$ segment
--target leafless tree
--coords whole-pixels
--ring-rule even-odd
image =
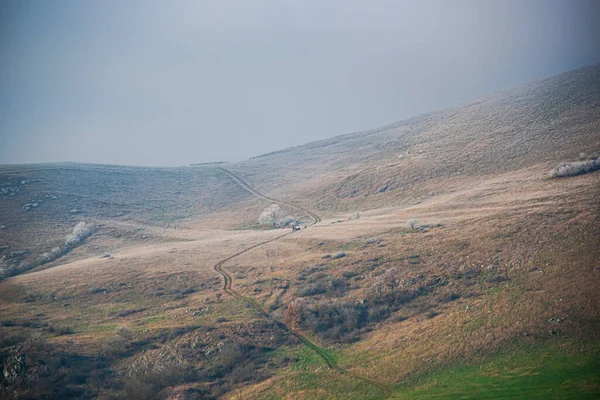
[[[418,220],[414,219],[409,219],[406,224],[407,227],[413,230],[419,227],[419,223]]]
[[[263,211],[259,217],[258,222],[262,225],[267,225],[273,228],[277,228],[280,222],[284,215],[279,205],[273,204],[268,207]]]
[[[551,171],[551,176],[554,178],[565,177],[569,177],[583,174],[595,171],[600,169],[600,158],[596,159],[592,159],[584,161],[578,161],[566,163],[561,164]]]
[[[72,232],[66,236],[65,241],[65,246],[75,246],[79,244],[86,238],[91,234],[91,228],[87,227],[85,222],[81,220],[74,228]]]
[[[302,321],[302,309],[304,302],[304,298],[297,298],[290,303],[289,303],[287,308],[284,313],[284,321],[290,328],[295,329],[299,326]]]

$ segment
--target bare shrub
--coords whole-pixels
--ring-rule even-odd
[[[132,330],[125,326],[120,326],[115,329],[115,334],[118,336],[123,338],[127,340],[132,340],[134,336]]]
[[[148,351],[141,353],[133,359],[128,369],[128,376],[125,382],[125,390],[126,398],[131,399],[142,399],[165,398],[159,395],[160,391],[165,388],[178,385],[199,379],[196,370],[193,366],[186,362],[181,352],[170,346],[166,346],[157,351]]]
[[[326,302],[322,301],[305,303],[301,309],[301,324],[323,338],[335,340],[341,339],[347,342],[355,341],[357,331],[366,325],[369,319],[367,306],[356,301],[342,301]]]
[[[140,307],[142,308],[137,308],[120,311],[111,313],[111,315],[113,315],[118,318],[121,318],[126,317],[133,314],[143,312],[149,309],[145,307]],[[120,327],[118,328],[117,329],[117,334],[119,334],[122,336],[132,336],[131,332],[128,328],[124,327]],[[129,333],[126,333],[127,330],[129,330]]]
[[[250,361],[240,366],[235,368],[229,375],[229,379],[236,383],[245,382],[251,381],[251,380],[255,379],[258,371],[258,367],[254,362]]]
[[[358,273],[354,271],[346,271],[342,272],[342,277],[345,279],[350,279],[358,275]]]
[[[75,246],[79,244],[84,240],[91,235],[92,231],[86,224],[83,220],[76,225],[71,233],[66,236],[65,241],[65,245],[69,247]]]
[[[326,292],[331,296],[339,297],[344,295],[348,288],[348,286],[345,280],[337,278],[330,276],[326,276],[325,281]]]
[[[597,158],[584,161],[578,161],[566,163],[561,164],[555,168],[550,172],[552,178],[568,177],[575,176],[595,171],[600,169],[600,159]]]
[[[325,293],[327,289],[323,283],[319,282],[315,283],[311,283],[299,290],[298,295],[302,297],[307,297]]]
[[[298,327],[302,321],[302,315],[304,302],[304,298],[297,298],[290,303],[284,313],[284,320],[287,325],[294,329]]]
[[[69,335],[74,333],[74,331],[71,327],[67,326],[60,326],[52,324],[45,328],[48,333],[52,333],[60,336],[61,335]]]
[[[461,297],[460,296],[459,294],[449,289],[445,291],[444,291],[438,295],[438,301],[441,303],[451,302],[456,300]]]
[[[346,256],[346,253],[344,252],[339,252],[332,256],[333,259],[338,259],[342,258]]]
[[[276,204],[272,204],[272,205],[266,208],[260,215],[258,219],[259,224],[264,225],[270,226],[274,229],[280,226],[281,221],[284,216],[280,206]]]
[[[244,357],[243,350],[239,343],[233,342],[226,342],[221,349],[218,357],[213,363],[218,366],[224,370],[228,372],[232,370]]]
[[[59,247],[54,247],[50,252],[46,252],[39,256],[37,260],[39,264],[44,264],[53,261],[58,258],[63,254],[63,250]]]
[[[316,287],[324,287],[327,295],[332,297],[317,300],[306,298],[299,298],[290,303],[284,313],[283,318],[285,323],[293,328],[300,327],[311,330],[317,335],[325,339],[338,340],[349,343],[360,339],[360,333],[365,331],[371,325],[378,323],[387,319],[403,305],[414,307],[414,301],[435,291],[448,283],[444,276],[425,276],[420,274],[410,278],[396,267],[387,270],[376,277],[372,285],[365,290],[366,297],[361,299],[340,298],[347,290],[347,283],[342,279],[336,279],[328,275],[319,278],[311,277],[309,283],[301,293],[306,295]],[[440,302],[456,300],[459,296],[452,292],[447,292],[446,296],[439,299]],[[322,286],[312,286],[315,282]]]
[[[75,247],[80,244],[93,233],[93,229],[87,226],[85,222],[81,221],[75,226],[72,232],[65,237],[65,244],[59,248],[59,246],[55,247],[51,250],[40,255],[34,263],[21,266],[22,265],[11,265],[7,268],[4,264],[6,263],[6,258],[4,255],[0,260],[0,279],[7,277],[16,275],[32,268],[54,261],[70,252]]]
[[[290,216],[286,216],[288,217],[283,218],[278,225],[281,227],[287,227],[296,225],[299,223],[295,219]]]
[[[117,358],[126,354],[129,350],[131,342],[133,338],[133,332],[128,328],[124,326],[116,327],[115,336],[107,340],[104,345],[103,351],[103,355],[109,358]]]
[[[411,229],[414,230],[418,228],[419,227],[419,223],[418,220],[414,219],[409,219],[406,223],[406,227]]]

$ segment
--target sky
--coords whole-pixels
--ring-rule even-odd
[[[0,5],[0,164],[65,161],[152,166],[172,166],[223,160],[235,161],[312,141],[373,128],[435,110],[458,105],[499,89],[600,62],[600,0],[455,0],[451,1],[257,0],[178,0],[174,1],[132,0],[1,0]]]

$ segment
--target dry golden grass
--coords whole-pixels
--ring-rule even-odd
[[[316,342],[336,352],[341,365],[364,376],[395,383],[460,360],[490,354],[515,339],[531,343],[552,338],[547,332],[556,329],[561,337],[595,338],[600,304],[597,292],[598,266],[598,173],[559,181],[547,179],[542,166],[470,180],[455,177],[446,183],[447,192],[408,207],[391,207],[362,212],[359,219],[348,219],[348,214],[333,215],[317,225],[241,255],[225,266],[235,276],[234,287],[243,293],[282,310],[297,296],[303,284],[294,277],[309,265],[320,265],[326,274],[341,278],[343,272],[360,269],[360,281],[351,281],[349,291],[339,300],[363,298],[377,275],[360,268],[374,258],[384,259],[383,269],[399,268],[406,277],[446,275],[472,265],[501,265],[511,279],[492,286],[482,283],[466,286],[453,279],[445,286],[461,294],[458,300],[440,303],[434,295],[416,300],[362,334],[362,341],[344,345],[315,337]],[[175,229],[126,222],[97,220],[105,231],[49,268],[11,278],[1,284],[2,319],[14,322],[16,326],[3,328],[3,332],[34,331],[45,324],[72,327],[74,334],[50,337],[51,343],[91,355],[100,353],[118,326],[129,326],[139,338],[161,330],[200,324],[225,332],[257,318],[256,314],[234,311],[239,304],[218,296],[222,282],[212,268],[216,262],[247,247],[282,234],[277,230],[219,230],[190,226]],[[265,382],[242,387],[230,398],[261,398],[276,393],[265,389]],[[316,398],[328,395],[318,388],[292,390],[289,398]],[[272,378],[278,388],[289,379],[302,379],[292,370],[284,369]],[[411,231],[404,225],[409,218],[431,226],[426,232]],[[126,240],[141,228],[147,239],[139,242]],[[213,227],[225,224],[226,215],[212,215]],[[346,256],[336,260],[322,258],[344,250]],[[177,291],[190,288],[196,291],[179,297]],[[193,312],[210,307],[210,313],[194,316]],[[547,322],[552,317],[565,321],[556,326]],[[230,322],[215,324],[218,316],[224,317]],[[409,257],[419,255],[419,259],[412,264]],[[110,258],[100,258],[106,252],[110,252]]]
[[[403,268],[407,276],[418,274],[444,274],[450,267],[501,265],[511,279],[498,285],[475,284],[467,289],[452,281],[447,285],[462,295],[454,302],[437,304],[433,299],[424,302],[440,314],[430,319],[425,312],[413,314],[410,308],[397,312],[400,316],[407,315],[408,319],[395,323],[393,317],[379,324],[357,344],[340,346],[333,343],[323,343],[343,351],[342,365],[364,376],[400,383],[410,376],[436,369],[454,362],[493,353],[514,339],[532,343],[553,339],[552,330],[562,337],[597,340],[600,312],[600,299],[598,295],[599,257],[597,244],[600,240],[597,191],[600,177],[596,174],[562,182],[553,181],[529,169],[475,183],[465,190],[434,198],[414,206],[363,213],[359,220],[325,220],[317,226],[236,259],[229,269],[244,276],[237,288],[269,304],[279,300],[285,305],[298,295],[293,276],[309,265],[322,265],[325,273],[337,276],[375,256],[392,260],[385,266]],[[424,224],[442,224],[425,232],[407,232],[404,222],[414,217]],[[373,279],[367,275],[346,296],[360,299]],[[348,247],[347,256],[339,260],[323,260],[322,256]],[[420,255],[418,265],[412,267],[400,260],[411,255]],[[364,245],[366,238],[378,238],[386,247]],[[278,286],[281,281],[291,283],[290,289],[283,292]],[[560,318],[561,323],[548,323],[551,318]]]

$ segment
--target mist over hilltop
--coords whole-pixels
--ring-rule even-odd
[[[71,161],[139,165],[179,165],[220,160],[233,161],[340,134],[359,131],[464,102],[493,91],[600,61],[600,27],[595,23],[600,7],[594,1],[507,1],[495,3],[468,0],[457,2],[329,2],[325,5],[315,2],[220,2],[213,4],[183,1],[171,4],[134,1],[91,3],[61,1],[50,4],[33,1],[6,1],[0,7],[1,30],[0,51],[4,60],[0,80],[0,163]]]

